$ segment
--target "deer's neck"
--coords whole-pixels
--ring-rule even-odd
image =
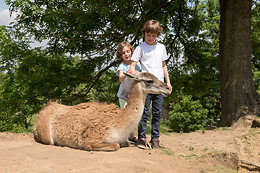
[[[110,135],[107,140],[108,142],[115,141],[119,143],[125,142],[129,136],[131,132],[133,132],[136,128],[141,118],[143,113],[146,96],[146,94],[141,89],[140,84],[135,84],[137,85],[133,85],[133,87],[130,92],[127,102],[127,104],[125,108],[121,110],[120,115],[115,120],[116,128],[111,131]]]
[[[124,115],[122,116],[126,116],[124,118],[130,127],[132,125],[137,126],[142,116],[144,108],[146,96],[148,94],[143,93],[143,91],[140,86],[140,84],[135,84],[137,85],[134,85],[129,95],[127,102],[127,104],[124,110]]]

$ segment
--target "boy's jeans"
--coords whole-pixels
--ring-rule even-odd
[[[148,94],[146,98],[144,110],[142,117],[139,123],[138,130],[138,139],[145,138],[146,138],[145,132],[146,134],[147,120],[149,113],[150,104],[152,101],[152,121],[151,126],[152,124],[151,134],[151,138],[154,139],[158,139],[159,137],[159,132],[161,115],[162,109],[163,99],[163,95],[159,94]]]

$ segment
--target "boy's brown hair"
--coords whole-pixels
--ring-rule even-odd
[[[163,29],[160,24],[159,21],[155,20],[149,20],[145,22],[143,26],[142,31],[143,36],[146,34],[144,33],[148,33],[157,34],[158,37],[161,33]]]
[[[123,58],[122,57],[122,51],[125,46],[128,46],[126,47],[130,48],[132,55],[134,51],[134,50],[132,46],[129,42],[123,42],[119,43],[119,44],[117,48],[116,57],[119,59]]]

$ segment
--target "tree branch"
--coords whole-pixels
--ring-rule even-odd
[[[96,84],[99,80],[99,79],[102,75],[102,74],[108,70],[110,68],[120,63],[122,61],[116,60],[114,61],[106,67],[100,71],[93,77],[92,82],[93,80],[92,84],[91,84],[88,86],[86,94],[88,94],[90,91]]]

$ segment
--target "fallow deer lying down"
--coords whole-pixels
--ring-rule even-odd
[[[53,145],[66,146],[79,149],[102,151],[113,151],[119,149],[121,144],[126,143],[130,134],[137,126],[142,116],[147,93],[157,94],[161,94],[165,96],[169,95],[170,91],[166,84],[157,79],[154,75],[146,72],[140,72],[135,75],[125,73],[129,80],[132,89],[129,94],[127,105],[124,109],[119,109],[115,104],[109,104],[93,102],[82,103],[74,106],[67,106],[53,102],[48,103],[40,112],[34,126],[34,132],[35,140],[44,144]]]

